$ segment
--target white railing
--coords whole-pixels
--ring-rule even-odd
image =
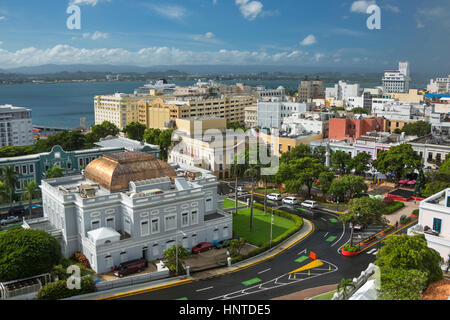
[[[350,289],[346,294],[344,299],[344,293],[343,291],[339,292],[336,292],[333,297],[332,300],[347,300],[361,288],[375,273],[375,268],[378,268],[373,264],[371,263],[366,270],[362,271],[359,277],[358,278],[354,278],[353,281],[354,289],[352,286]]]

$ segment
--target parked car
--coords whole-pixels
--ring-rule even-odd
[[[8,210],[8,214],[11,216],[19,215],[23,215],[25,212],[25,207],[22,205],[18,205],[20,206],[15,206],[11,208]]]
[[[231,240],[227,240],[219,241],[215,240],[214,242],[213,240],[213,245],[218,249],[222,248],[226,248],[230,246],[231,244]]]
[[[282,201],[284,204],[297,205],[299,203],[297,199],[294,197],[287,197],[282,200]]]
[[[315,201],[311,200],[307,200],[301,203],[301,205],[302,207],[311,208],[311,209],[316,208],[318,207],[318,203]]]
[[[133,260],[128,262],[122,263],[117,267],[114,268],[114,275],[121,278],[125,275],[134,274],[132,273],[140,272],[145,269],[148,265],[148,261],[145,259],[140,259],[136,260]]]
[[[363,230],[366,226],[363,224],[355,224],[354,229],[354,230],[358,231]],[[349,227],[352,228],[353,224],[351,223],[350,222]]]
[[[213,245],[212,243],[204,242],[199,243],[199,244],[192,248],[192,253],[195,254],[202,252],[204,252],[213,249]]]
[[[15,222],[19,222],[21,221],[19,217],[17,216],[8,216],[7,218],[0,221],[1,226],[2,225],[5,225],[10,224]]]
[[[267,195],[267,199],[275,201],[282,201],[282,199],[283,199],[281,195],[276,193],[272,193]]]

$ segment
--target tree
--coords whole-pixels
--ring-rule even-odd
[[[56,163],[55,163],[52,168],[48,170],[45,174],[46,179],[59,178],[64,176],[65,169],[61,168],[58,167]]]
[[[344,215],[340,216],[340,221],[352,224],[350,238],[350,246],[353,246],[353,238],[354,228],[356,224],[371,225],[369,224],[380,223],[384,225],[385,221],[382,215],[385,207],[382,201],[377,199],[372,199],[369,197],[363,197],[352,199],[349,203],[349,210]]]
[[[349,165],[350,169],[354,169],[355,170],[355,174],[359,175],[363,174],[370,169],[369,168],[369,167],[372,161],[372,156],[368,153],[364,152],[360,152],[352,159],[350,161]]]
[[[447,157],[444,163],[440,166],[439,171],[439,173],[448,174],[450,174],[450,157]]]
[[[348,298],[347,294],[350,292],[350,288],[355,288],[355,284],[353,283],[352,279],[342,279],[340,283],[338,284],[337,288],[338,292],[342,292],[343,294],[343,298],[346,299]]]
[[[22,197],[23,199],[28,201],[29,205],[29,213],[31,219],[32,211],[32,203],[33,199],[36,199],[40,197],[40,191],[39,187],[33,179],[30,183],[26,182],[25,181],[22,193]]]
[[[245,126],[238,122],[233,122],[227,121],[227,129],[231,130],[235,130],[233,131],[240,129],[244,131],[245,133],[246,129]]]
[[[8,201],[9,197],[9,190],[8,192],[7,187],[2,183],[4,182],[0,182],[0,203],[4,203],[4,202]]]
[[[145,125],[138,122],[131,122],[122,130],[127,136],[130,139],[139,141],[143,141],[146,128],[146,126]]]
[[[178,271],[184,271],[184,262],[190,254],[182,245],[177,245],[179,246],[174,246],[169,249],[163,251],[163,260],[164,266],[168,268],[171,272],[175,272],[177,269],[177,249],[178,251]]]
[[[368,187],[364,180],[364,178],[359,176],[346,175],[341,178],[342,179],[334,180],[333,181],[328,191],[330,195],[331,195],[338,200],[342,202],[347,198],[352,198],[357,195],[368,190]]]
[[[65,151],[71,151],[83,149],[87,149],[87,139],[85,135],[80,131],[67,131],[67,130],[48,137],[48,139],[38,140],[35,145],[35,153],[44,152],[50,152],[53,147],[57,145],[61,146]]]
[[[377,292],[379,300],[420,300],[423,292],[427,285],[427,274],[416,269],[404,270],[400,268],[385,268],[381,274],[381,287]]]
[[[246,242],[244,238],[240,238],[239,240],[235,239],[232,240],[230,246],[230,255],[233,257],[239,256],[241,252],[241,251],[244,246]]]
[[[287,163],[303,158],[308,157],[312,157],[311,147],[308,145],[304,144],[300,144],[289,151],[282,154],[280,159],[280,163]],[[321,151],[317,151],[316,155],[319,157],[319,152]]]
[[[401,145],[392,147],[386,151],[380,151],[377,158],[374,162],[375,168],[380,172],[386,174],[390,172],[394,174],[395,182],[398,182],[404,176],[408,174],[412,174],[416,170],[418,170],[422,167],[421,158],[412,148],[411,144],[401,144]]]
[[[423,121],[417,121],[419,122],[408,123],[403,126],[402,131],[403,132],[407,135],[417,136],[422,137],[427,135],[431,133],[431,124]]]
[[[318,186],[322,191],[324,195],[325,199],[328,193],[331,186],[335,178],[335,176],[333,172],[328,171],[324,171],[319,174],[318,183],[319,181],[319,186]]]
[[[21,279],[49,272],[52,270],[53,266],[59,262],[61,257],[61,249],[58,240],[45,231],[29,229],[16,229],[4,233],[0,233],[0,283],[17,279]]]
[[[426,198],[427,198],[437,193],[450,187],[450,180],[446,181],[437,181],[431,182],[426,184],[424,189],[421,191],[421,195]]]
[[[317,158],[324,166],[326,163],[326,147],[324,146],[318,146],[313,149],[313,157]]]
[[[331,163],[332,167],[338,170],[341,174],[345,174],[349,172],[350,167],[350,163],[352,159],[350,155],[346,152],[339,150],[331,154]]]
[[[360,107],[356,107],[358,108],[354,108],[350,110],[351,113],[358,114],[368,114],[368,110],[365,109]]]
[[[19,182],[19,173],[16,172],[15,167],[14,165],[8,165],[10,166],[5,166],[2,171],[2,175],[0,176],[0,180],[2,181],[4,185],[4,189],[8,194],[8,198],[10,203],[10,207],[12,208],[12,204],[14,200],[15,196],[15,191],[16,187]]]
[[[254,195],[254,187],[255,181],[259,180],[260,176],[260,168],[256,166],[252,166],[244,172],[244,176],[247,177],[251,177],[252,179],[251,197],[250,204],[250,231],[252,231],[253,227],[253,219]]]
[[[380,267],[382,273],[388,273],[390,268],[394,268],[404,270],[417,270],[426,274],[426,283],[427,287],[431,283],[442,279],[443,275],[441,267],[443,260],[439,253],[427,246],[427,241],[424,235],[420,234],[412,236],[403,234],[401,235],[395,235],[385,240],[385,245],[379,250],[375,264]]]
[[[313,184],[319,177],[321,172],[327,171],[325,167],[318,159],[310,157],[304,157],[304,158],[293,160],[288,163],[281,163],[278,172],[275,176],[275,179],[278,184],[286,183],[285,184],[287,192],[298,193],[304,185],[308,188],[308,196],[311,197],[311,189]]]
[[[168,151],[172,144],[172,140],[173,130],[171,129],[161,131],[160,129],[155,129],[151,128],[144,131],[144,139],[147,143],[155,145],[159,145],[161,149],[160,156],[161,160],[167,160],[168,156]]]
[[[101,124],[92,126],[91,131],[87,134],[86,135],[86,142],[89,147],[93,146],[95,142],[97,142],[101,140],[99,139],[105,138],[109,136],[116,136],[119,134],[120,130],[116,125],[110,122],[106,121],[105,121]]]

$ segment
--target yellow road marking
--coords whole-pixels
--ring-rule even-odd
[[[303,271],[308,270],[322,266],[324,263],[320,260],[316,260],[306,265],[291,272],[288,273],[291,274]]]

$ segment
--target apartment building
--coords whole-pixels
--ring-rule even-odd
[[[320,99],[324,98],[325,94],[325,88],[322,80],[320,80],[318,76],[315,80],[310,80],[306,76],[305,79],[301,81],[301,82],[298,88],[298,101],[301,102],[307,102],[314,99]]]
[[[150,128],[155,128],[164,129],[167,122],[171,120],[184,119],[200,117],[217,117],[225,119],[231,122],[245,123],[245,107],[254,106],[256,102],[256,98],[249,96],[237,96],[235,97],[214,98],[206,99],[193,99],[185,101],[175,100],[169,100],[157,99],[150,101],[145,100],[138,103],[138,121]]]
[[[307,112],[311,110],[311,103],[300,103],[280,101],[274,102],[258,101],[257,106],[257,110],[258,126],[261,128],[271,128],[280,129],[283,122],[285,118],[290,117],[292,114],[297,113]]]
[[[444,260],[443,268],[445,268],[449,261],[450,257],[450,188],[448,188],[420,202],[419,213],[419,220],[417,224],[408,229],[408,235],[423,234],[427,241],[428,247],[437,251]]]
[[[373,131],[382,131],[384,119],[380,118],[357,118],[352,119],[346,118],[334,118],[329,120],[329,138],[333,140],[355,140],[368,132]]]
[[[121,93],[117,93],[112,95],[106,95],[96,96],[94,100],[95,124],[100,124],[106,121],[108,121],[114,124],[121,130],[126,127],[126,125],[132,122],[136,122],[139,120],[138,103],[144,97],[130,94]]]
[[[334,88],[326,88],[326,98],[333,98],[340,101],[346,101],[351,97],[358,97],[360,94],[360,88],[359,84],[350,84],[342,80],[335,84]]]
[[[245,126],[248,128],[253,128],[257,126],[258,124],[258,110],[257,106],[251,106],[246,108],[245,107],[244,113],[245,111]]]
[[[383,87],[384,91],[388,93],[408,93],[410,88],[410,67],[408,61],[400,61],[398,70],[386,70],[382,79]]]
[[[93,270],[99,274],[107,272],[121,263],[137,259],[144,259],[151,261],[161,259],[164,251],[178,244],[189,250],[200,242],[209,242],[225,240],[232,237],[232,216],[222,211],[223,201],[219,199],[217,192],[218,183],[216,177],[204,170],[188,166],[178,165],[171,166],[146,153],[118,153],[104,156],[91,162],[86,168],[83,175],[47,180],[42,181],[43,206],[45,221],[35,227],[51,231],[60,241],[62,253],[65,257],[69,257],[76,251],[82,252],[87,258]]]
[[[410,142],[413,149],[422,157],[423,163],[426,168],[432,169],[436,169],[449,157],[450,151],[450,138],[447,136],[433,136],[433,134],[424,137],[420,137]]]
[[[325,138],[328,138],[329,126],[329,119],[334,117],[336,115],[329,113],[306,112],[304,113],[296,113],[284,119],[283,123],[281,127],[281,132],[290,135],[296,135],[296,136],[308,134],[308,133],[313,134],[313,133],[320,134]]]
[[[440,78],[432,79],[431,78],[430,83],[427,87],[427,91],[432,94],[450,94],[450,75],[446,78]]]
[[[32,113],[31,109],[9,105],[0,105],[0,147],[9,146],[19,146],[34,145],[34,138],[32,130]]]

